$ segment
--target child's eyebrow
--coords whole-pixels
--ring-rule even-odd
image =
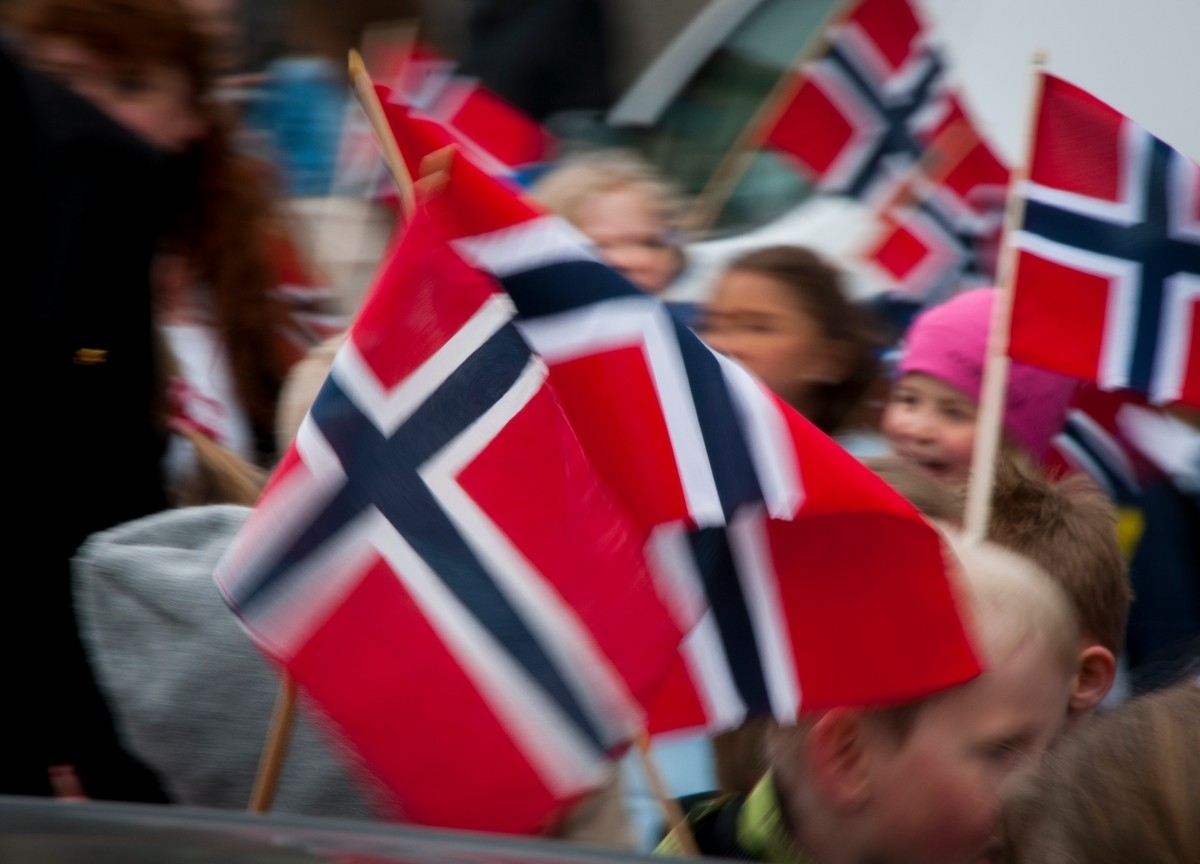
[[[976,404],[970,400],[963,397],[955,396],[941,398],[940,404],[944,407],[950,407],[973,411],[976,410]]]

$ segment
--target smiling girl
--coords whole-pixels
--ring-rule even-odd
[[[948,483],[960,483],[967,480],[975,438],[977,405],[980,396],[990,318],[997,291],[992,287],[965,292],[917,317],[907,333],[897,377],[883,415],[882,430],[897,454],[911,460],[936,479]],[[1061,430],[1077,381],[1014,361],[1010,367],[1004,414],[1004,447],[1022,450],[1037,461],[1045,455],[1054,436]]]

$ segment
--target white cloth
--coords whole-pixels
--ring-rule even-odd
[[[279,675],[252,644],[221,597],[211,574],[251,509],[230,505],[214,505],[169,510],[90,536],[72,563],[78,621],[98,683],[107,698],[124,745],[159,775],[173,800],[184,805],[240,809],[247,807],[279,686]],[[273,809],[280,813],[363,818],[372,815],[358,784],[352,782],[334,737],[319,733],[309,714],[299,711]]]

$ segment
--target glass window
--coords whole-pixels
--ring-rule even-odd
[[[690,195],[699,194],[783,74],[822,26],[836,0],[764,0],[732,31],[728,39],[708,57],[652,127],[616,130],[612,140],[636,147]],[[749,155],[750,163],[711,231],[715,234],[731,233],[762,225],[796,206],[811,193],[803,177],[773,152],[763,151]]]

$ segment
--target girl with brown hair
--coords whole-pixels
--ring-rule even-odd
[[[272,433],[279,390],[289,368],[338,323],[321,313],[326,299],[291,240],[287,224],[276,206],[270,167],[249,158],[235,148],[235,122],[227,107],[213,99],[214,50],[197,19],[180,0],[29,0],[16,8],[15,31],[30,62],[62,80],[132,131],[165,152],[164,191],[171,216],[164,226],[153,272],[157,321],[164,349],[166,417],[173,436],[165,465],[176,504],[247,499],[276,455]]]
[[[839,271],[807,247],[780,245],[752,251],[734,260],[725,270],[701,316],[698,332],[712,348],[737,360],[762,380],[769,388],[827,434],[836,435],[855,427],[870,387],[878,380],[877,340],[865,313],[847,298]]]

